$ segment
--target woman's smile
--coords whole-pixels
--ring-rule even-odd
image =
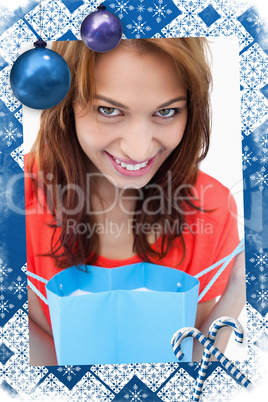
[[[110,155],[107,151],[106,154],[111,163],[116,170],[120,173],[126,176],[131,177],[139,177],[144,175],[148,173],[152,167],[154,162],[157,157],[158,154],[153,157],[148,159],[148,160],[140,162],[136,162],[132,160],[122,159],[124,160],[114,157],[116,156]]]

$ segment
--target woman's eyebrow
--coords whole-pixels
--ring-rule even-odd
[[[187,97],[185,96],[180,96],[176,98],[174,98],[158,106],[157,109],[165,108],[166,107],[176,102],[183,101],[187,101]]]
[[[96,95],[96,99],[102,100],[111,104],[119,108],[121,108],[129,110],[129,108],[125,105],[110,98],[108,98],[104,96],[100,95]]]
[[[119,108],[129,110],[129,109],[130,108],[125,105],[110,98],[106,97],[102,95],[96,95],[96,99],[102,100],[111,104]],[[156,109],[159,109],[164,108],[176,102],[182,101],[186,101],[188,97],[184,96],[180,96],[175,98],[174,98],[158,106]]]

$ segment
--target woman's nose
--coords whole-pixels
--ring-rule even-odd
[[[126,132],[122,135],[121,140],[121,149],[125,156],[130,159],[134,161],[141,162],[146,160],[150,157],[152,157],[154,138],[153,132],[153,128],[146,122],[137,122],[133,123],[126,128]]]

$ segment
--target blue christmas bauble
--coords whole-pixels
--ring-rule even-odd
[[[111,50],[117,46],[121,40],[123,31],[122,26],[119,19],[115,15],[108,11],[105,11],[106,7],[104,6],[99,6],[97,11],[90,14],[83,20],[80,31],[82,39],[86,46],[92,50],[98,52],[106,52]]]
[[[25,52],[16,60],[11,70],[10,79],[11,87],[18,100],[23,104],[34,109],[47,109],[53,107],[63,100],[69,90],[71,82],[71,76],[69,68],[65,60],[56,52],[46,48],[46,43],[41,40],[35,43],[35,48]]]

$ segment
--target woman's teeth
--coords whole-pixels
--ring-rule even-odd
[[[115,162],[119,165],[127,170],[132,171],[137,171],[141,169],[142,168],[146,167],[149,161],[144,162],[140,164],[131,165],[133,164],[127,164],[115,158],[114,157]]]

